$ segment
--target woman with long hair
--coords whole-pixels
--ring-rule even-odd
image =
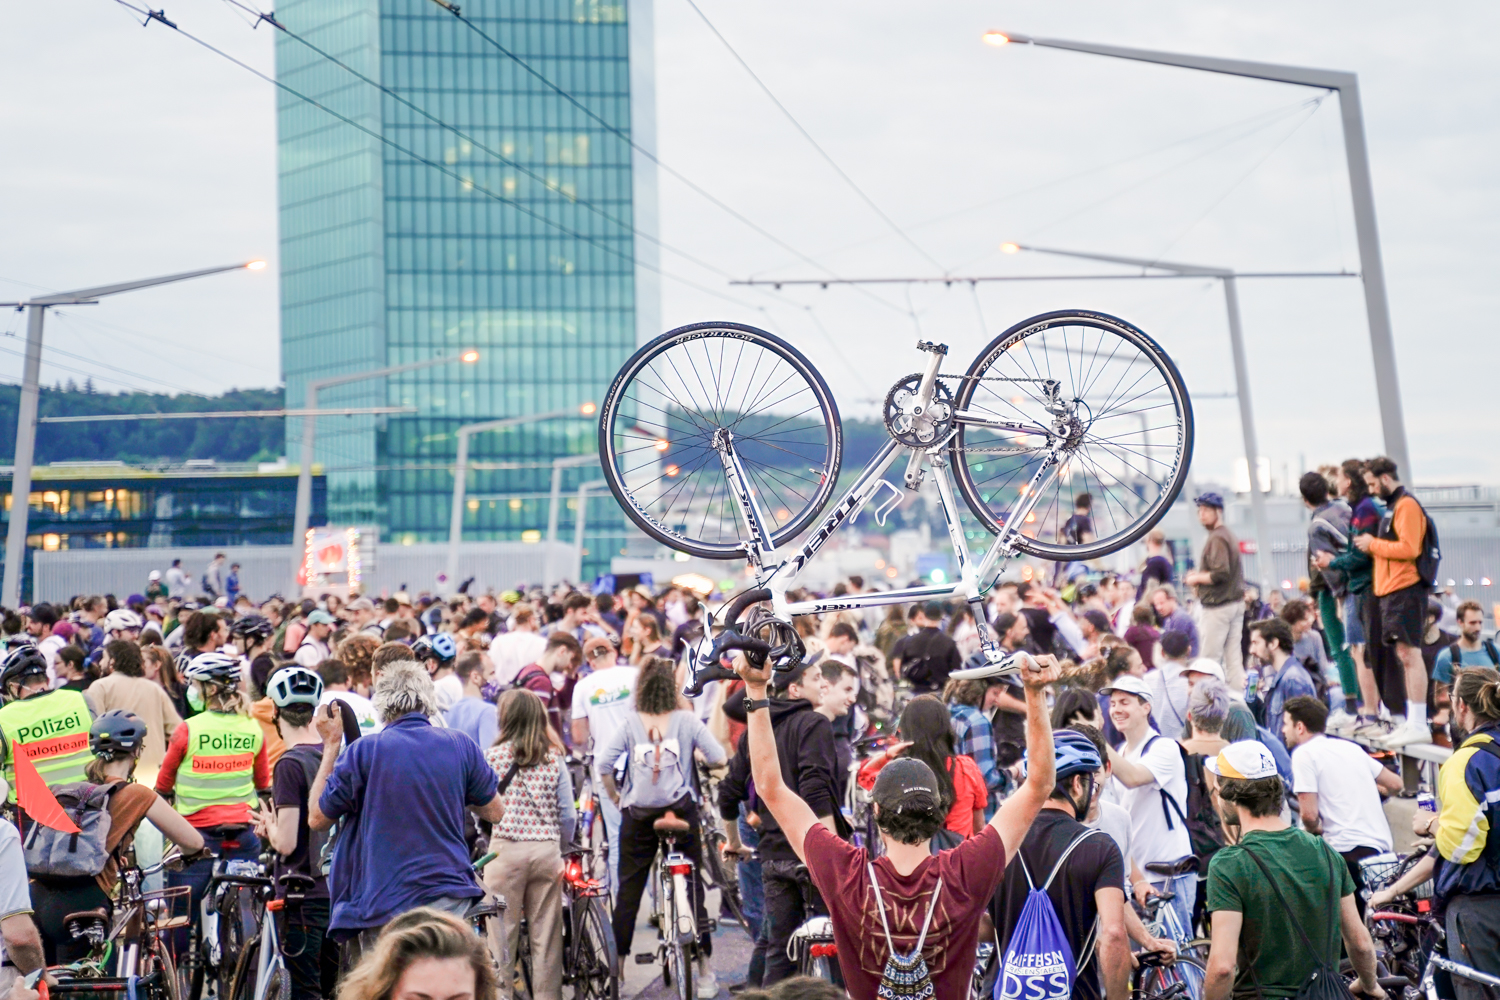
[[[962,838],[968,838],[983,830],[988,791],[978,766],[972,758],[958,753],[949,709],[934,695],[922,695],[908,703],[900,716],[897,729],[898,743],[866,762],[858,776],[859,785],[867,790],[873,789],[877,775],[890,760],[901,755],[925,762],[936,776],[942,808],[946,813],[945,828]]]
[[[111,787],[108,802],[110,825],[105,844],[108,856],[102,870],[91,875],[52,877],[34,873],[30,885],[35,920],[39,927],[48,964],[67,964],[86,957],[92,945],[86,940],[75,940],[65,929],[67,915],[97,908],[112,910],[112,895],[119,878],[119,858],[130,850],[140,821],[147,820],[187,854],[199,852],[205,843],[200,833],[149,787],[135,783],[133,775],[146,741],[147,727],[139,717],[125,710],[113,710],[98,717],[90,727],[88,740],[92,758],[86,766],[87,779],[91,784]]]
[[[631,665],[639,665],[653,657],[666,657],[669,653],[669,648],[662,642],[661,627],[657,619],[652,614],[642,613],[634,618],[627,630],[629,637],[632,641],[632,650],[630,654]]]
[[[562,978],[562,857],[559,843],[573,839],[576,822],[573,787],[563,745],[549,723],[546,707],[537,694],[522,687],[506,691],[498,701],[499,736],[485,757],[500,779],[503,816],[494,826],[490,847],[497,857],[485,868],[485,886],[508,902],[501,921],[490,923],[494,954],[516,955],[521,919],[527,920],[532,961],[531,980],[533,1000],[560,998]],[[510,995],[509,981],[501,984],[502,993]]]
[[[690,857],[700,856],[700,812],[693,772],[695,752],[701,752],[708,766],[718,766],[728,760],[723,748],[693,712],[680,709],[675,661],[653,656],[641,666],[635,685],[633,712],[629,712],[618,729],[596,752],[607,795],[622,811],[618,848],[618,897],[613,916],[613,930],[620,959],[630,955],[638,908],[657,850],[659,830],[674,832],[678,850]],[[692,892],[700,930],[698,984],[699,996],[714,995],[717,983],[708,963],[712,947],[701,879],[692,879]],[[616,775],[623,775],[623,787]]]
[[[482,940],[457,917],[425,906],[401,914],[385,926],[374,946],[350,972],[338,989],[337,1000],[411,1000],[415,998],[462,998],[466,1000],[497,1000],[497,977],[491,958]]]
[[[160,685],[166,693],[181,718],[185,718],[191,714],[186,697],[186,689],[179,677],[175,661],[170,651],[159,643],[141,646],[143,675]]]
[[[1373,668],[1366,660],[1366,640],[1373,600],[1373,559],[1354,545],[1353,538],[1362,534],[1375,535],[1385,510],[1379,500],[1370,494],[1364,476],[1364,462],[1358,459],[1349,459],[1340,464],[1334,478],[1337,492],[1352,508],[1348,546],[1337,557],[1321,552],[1314,559],[1320,569],[1334,569],[1344,573],[1348,588],[1344,609],[1345,637],[1355,664],[1362,704],[1353,733],[1360,736],[1384,732],[1384,727],[1379,718],[1380,697]]]

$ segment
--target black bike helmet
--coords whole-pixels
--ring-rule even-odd
[[[147,726],[138,716],[124,709],[116,709],[99,716],[92,724],[89,731],[89,746],[92,753],[97,757],[107,760],[134,754],[141,746],[148,732]]]
[[[231,635],[235,638],[254,640],[260,640],[273,636],[275,628],[266,617],[258,615],[248,615],[234,622],[231,628]]]
[[[39,675],[45,676],[48,671],[46,660],[36,647],[29,643],[13,647],[5,657],[0,669],[0,693],[8,692],[10,683]]]

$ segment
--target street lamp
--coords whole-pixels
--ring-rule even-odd
[[[554,552],[556,546],[561,499],[561,482],[564,469],[599,462],[597,454],[564,455],[553,460],[552,468],[546,541],[548,546],[544,558],[544,573],[545,581],[549,586],[553,582]]]
[[[1409,483],[1412,477],[1394,353],[1393,338],[1378,235],[1357,75],[1348,72],[1182,54],[1044,38],[991,30],[982,37],[987,44],[1002,46],[1013,42],[1330,90],[1339,92],[1342,123],[1376,381],[1386,454],[1396,462]]]
[[[22,572],[28,528],[29,502],[39,397],[39,382],[45,311],[49,307],[63,305],[92,305],[104,296],[234,270],[262,270],[266,265],[263,260],[249,262],[41,296],[25,301],[0,304],[28,310],[28,327],[22,386],[18,410],[10,518],[7,535],[3,578],[0,582],[0,603],[16,608],[20,605]]]
[[[450,589],[457,585],[459,547],[461,539],[470,435],[530,423],[576,416],[592,416],[598,407],[589,401],[576,408],[461,425],[457,430],[457,450],[446,567],[446,575]],[[553,478],[556,485],[558,472]],[[552,527],[555,532],[555,520]]]
[[[574,583],[582,583],[582,565],[587,503],[590,492],[608,487],[608,480],[600,479],[584,482],[577,489],[577,513],[575,524],[574,548],[575,552]]]
[[[471,364],[479,360],[478,349],[468,348],[456,355],[439,357],[401,365],[335,376],[311,382],[307,384],[302,430],[301,450],[292,539],[294,581],[304,561],[306,538],[311,506],[311,471],[313,462],[318,393],[323,389],[339,385],[434,367],[455,362]]]
[[[1233,363],[1246,458],[1250,476],[1250,490],[1257,560],[1264,592],[1270,557],[1264,498],[1259,487],[1258,464],[1258,447],[1251,400],[1235,273],[1232,269],[1185,264],[1115,255],[1072,251],[1008,243],[1002,245],[1002,250],[1010,253],[1027,251],[1088,260],[1115,263],[1190,275],[1200,275],[1220,279],[1225,296]]]

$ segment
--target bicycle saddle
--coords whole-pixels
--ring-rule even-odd
[[[72,939],[86,938],[95,944],[102,943],[108,933],[109,915],[102,907],[89,910],[70,913],[65,917],[64,925]]]
[[[1157,862],[1149,863],[1144,866],[1146,871],[1153,874],[1170,877],[1177,877],[1192,873],[1197,873],[1200,869],[1200,863],[1196,856],[1189,855],[1175,862]]]
[[[673,835],[684,834],[690,831],[690,823],[678,817],[673,812],[669,811],[654,821],[653,828],[658,835],[666,834]]]
[[[315,879],[306,875],[292,873],[281,876],[278,881],[288,894],[304,894],[312,889],[316,883]]]

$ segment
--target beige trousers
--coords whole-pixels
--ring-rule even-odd
[[[1243,601],[1232,601],[1223,605],[1202,608],[1199,622],[1200,638],[1200,655],[1219,662],[1224,669],[1226,685],[1232,697],[1242,697],[1245,689],[1245,675],[1241,645],[1245,610]]]
[[[493,953],[515,957],[518,953],[520,923],[524,916],[527,922],[531,957],[532,1000],[560,1000],[562,973],[562,879],[563,865],[558,841],[514,841],[497,837],[492,839],[490,847],[498,856],[484,869],[485,888],[505,899],[508,905],[500,921],[490,921]],[[513,994],[513,979],[505,971],[501,974],[500,995],[509,999]]]

